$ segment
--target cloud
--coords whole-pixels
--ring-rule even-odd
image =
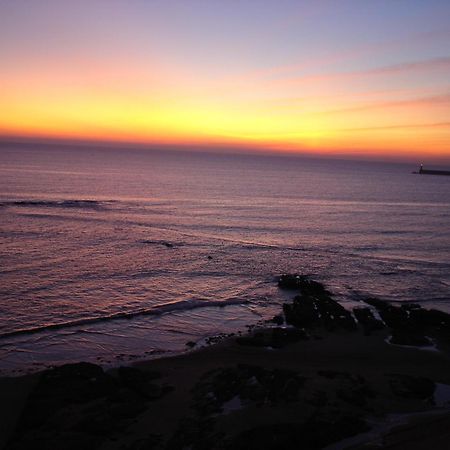
[[[369,69],[344,72],[336,72],[332,73],[303,76],[293,78],[273,80],[274,83],[287,84],[299,84],[311,82],[317,82],[343,79],[360,78],[387,75],[391,75],[433,70],[440,69],[450,69],[450,56],[445,56],[443,57],[438,57],[425,60],[407,62],[371,68]]]
[[[427,60],[417,61],[402,63],[380,67],[361,71],[349,72],[349,74],[362,75],[375,75],[397,73],[407,72],[421,70],[425,70],[445,68],[450,68],[450,57],[444,56],[446,57],[442,57],[432,58]]]
[[[450,128],[450,122],[437,122],[435,123],[409,124],[405,124],[385,126],[362,127],[356,128],[346,128],[340,129],[337,131],[375,131],[403,129],[415,129],[419,128],[421,129]]]
[[[335,109],[331,110],[317,112],[312,114],[327,115],[347,113],[360,112],[377,109],[385,109],[394,107],[426,105],[437,105],[450,103],[450,94],[443,94],[415,99],[409,99],[393,101],[386,101],[346,108]]]

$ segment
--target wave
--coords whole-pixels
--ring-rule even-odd
[[[101,202],[96,200],[82,199],[69,199],[67,200],[27,200],[9,201],[0,203],[0,206],[6,207],[10,206],[21,207],[42,207],[65,208],[88,208],[97,209],[103,206],[105,202]]]
[[[444,303],[448,304],[449,300],[449,296],[436,296],[432,297],[428,296],[426,298],[422,298],[416,299],[412,301],[408,300],[404,300],[400,299],[401,300],[391,299],[388,301],[391,303],[396,303],[400,304],[405,303],[417,303],[422,305],[429,304],[437,303]]]
[[[84,318],[70,321],[44,325],[30,328],[15,330],[9,332],[1,333],[0,338],[1,339],[22,335],[33,334],[46,331],[61,329],[109,321],[118,320],[131,319],[140,316],[157,316],[178,311],[185,311],[199,308],[210,307],[223,307],[233,305],[244,305],[250,303],[250,301],[237,298],[231,298],[227,300],[220,301],[193,299],[161,304],[153,307],[127,312],[122,312],[96,317]]]
[[[415,231],[409,230],[382,230],[384,231],[379,231],[378,234],[385,235],[400,235],[411,234],[415,234]]]

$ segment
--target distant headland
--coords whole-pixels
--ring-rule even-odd
[[[420,165],[419,171],[415,171],[412,173],[416,174],[435,175],[443,175],[450,176],[450,171],[448,170],[435,170],[425,169],[424,170],[423,165]]]

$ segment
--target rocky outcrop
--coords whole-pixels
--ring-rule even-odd
[[[308,339],[308,337],[304,330],[293,328],[285,328],[277,327],[277,328],[257,330],[246,336],[236,338],[236,342],[240,345],[247,346],[262,347],[281,348],[289,344]]]
[[[269,370],[259,366],[237,365],[238,366],[216,369],[206,374],[193,390],[194,408],[200,415],[205,415],[222,412],[225,403],[237,397],[248,405],[253,404],[275,404],[279,402],[292,402],[297,400],[298,394],[305,382],[305,378],[291,370],[279,369]]]
[[[155,373],[141,371],[130,367],[118,369],[116,376],[105,373],[101,367],[90,363],[78,363],[65,365],[44,371],[29,399],[16,431],[7,448],[13,450],[36,448],[35,443],[39,443],[39,449],[46,450],[63,449],[96,449],[106,440],[125,429],[129,424],[147,408],[147,402],[160,398],[170,391],[169,387],[159,385],[153,381],[158,377]]]
[[[419,377],[401,374],[389,374],[389,383],[392,391],[395,395],[403,398],[427,400],[431,402],[435,389],[435,384],[433,381],[423,377]]]
[[[412,303],[408,303],[396,306],[378,299],[369,298],[365,300],[366,303],[376,308],[383,321],[391,330],[392,336],[390,342],[397,345],[420,346],[428,346],[433,343],[430,338],[443,342],[450,343],[450,315],[441,311],[424,309],[419,305]]]
[[[278,285],[281,289],[301,291],[303,295],[309,295],[317,297],[328,297],[332,294],[324,287],[324,285],[318,282],[313,280],[307,276],[303,275],[295,274],[284,274],[278,277]]]
[[[331,443],[350,437],[368,430],[369,428],[365,421],[358,417],[349,415],[344,415],[333,418],[323,418],[319,416],[311,417],[306,423],[294,423],[296,422],[271,424],[254,428],[246,431],[238,435],[230,444],[226,449],[241,450],[279,450],[318,449],[323,448]]]
[[[385,326],[380,320],[376,319],[374,315],[370,309],[366,307],[367,308],[361,307],[363,308],[353,308],[353,312],[358,322],[362,327],[365,334],[369,335],[375,331],[385,328]]]
[[[283,304],[283,310],[286,318],[286,322],[299,328],[303,328],[308,329],[322,327],[329,331],[334,331],[340,329],[351,331],[356,330],[356,324],[349,311],[328,296],[315,297],[309,294],[302,294],[294,298],[292,304],[287,303]]]
[[[282,289],[297,291],[292,303],[283,303],[283,310],[287,324],[309,331],[322,328],[328,331],[348,330],[352,331],[361,327],[365,335],[369,335],[380,330],[388,328],[391,333],[390,343],[399,345],[412,346],[430,346],[436,341],[450,345],[450,315],[441,311],[424,309],[419,304],[407,303],[397,306],[376,298],[368,298],[363,301],[371,307],[357,307],[352,310],[353,314],[333,299],[332,293],[324,287],[324,285],[303,275],[295,274],[285,274],[278,277],[278,286]],[[380,319],[375,317],[374,308],[378,313]]]
[[[296,274],[285,274],[278,277],[278,284],[279,288],[299,291],[300,295],[296,296],[291,304],[287,303],[283,304],[283,309],[286,320],[286,323],[302,329],[309,329],[322,327],[329,331],[341,329],[348,330],[356,330],[356,324],[350,312],[332,298],[332,294],[320,283],[309,278],[309,277]]]

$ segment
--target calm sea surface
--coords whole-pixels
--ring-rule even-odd
[[[237,331],[279,312],[281,303],[292,297],[277,290],[274,278],[282,272],[296,272],[313,275],[337,294],[337,299],[350,308],[363,298],[371,295],[395,302],[413,301],[450,312],[450,177],[412,175],[415,167],[408,165],[266,156],[223,155],[107,149],[2,146],[0,156],[0,373],[16,373],[20,369],[40,368],[44,365],[82,359],[109,364],[185,350],[187,341],[199,341],[213,335]]]

